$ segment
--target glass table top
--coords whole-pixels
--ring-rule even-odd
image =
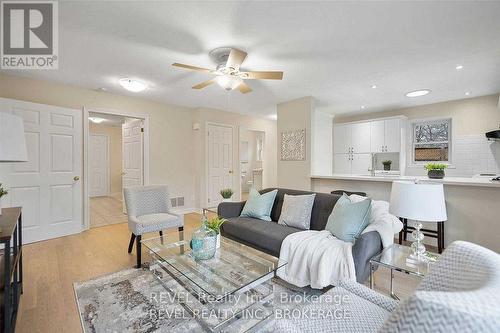
[[[387,248],[380,254],[372,258],[370,262],[374,264],[379,264],[387,267],[393,269],[415,275],[419,276],[423,276],[427,275],[429,268],[433,263],[421,261],[408,263],[406,258],[410,255],[411,251],[410,247],[397,244],[393,244]],[[432,253],[433,258],[439,255]]]
[[[198,289],[214,297],[216,301],[238,291],[243,291],[264,281],[271,279],[278,268],[283,267],[286,263],[274,257],[224,237],[221,237],[221,247],[217,249],[214,257],[207,260],[196,260],[192,257],[190,246],[191,234],[182,232],[144,240],[141,243],[148,248],[159,264],[178,275],[182,276],[182,281]]]

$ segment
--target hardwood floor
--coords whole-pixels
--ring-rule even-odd
[[[20,308],[17,320],[17,332],[25,333],[42,332],[82,332],[73,286],[73,282],[80,282],[135,266],[135,246],[131,256],[126,252],[130,235],[126,222],[92,229],[79,234],[27,245],[23,247],[24,259],[24,292],[21,298]],[[396,272],[395,289],[399,296],[405,297],[415,288],[419,280]],[[375,283],[376,289],[386,293],[389,288],[389,275],[388,270],[381,268],[376,272]],[[186,214],[185,219],[185,229],[188,233],[199,226],[200,214]],[[149,261],[149,255],[143,248],[143,261]],[[176,229],[165,233],[167,235],[176,235]],[[156,236],[156,234],[144,235],[144,238]]]
[[[90,228],[96,227],[127,222],[127,216],[123,212],[123,206],[122,201],[120,195],[118,198],[114,196],[105,196],[101,197],[94,197],[89,199],[90,205]]]

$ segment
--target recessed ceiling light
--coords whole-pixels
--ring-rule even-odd
[[[99,124],[100,123],[104,122],[105,120],[105,119],[97,117],[90,117],[88,118],[91,122]]]
[[[472,93],[469,92],[465,92],[465,95],[468,96]]]
[[[406,96],[409,97],[418,97],[426,95],[430,93],[431,91],[427,89],[422,89],[424,90],[419,90],[413,91],[406,93]]]
[[[123,88],[132,92],[140,92],[146,89],[148,87],[145,83],[135,80],[127,78],[123,78],[118,81]]]
[[[370,87],[373,89],[376,89],[377,87],[378,86],[374,84]]]
[[[365,109],[365,106],[363,105],[362,104],[361,109]]]
[[[460,70],[463,69],[463,65],[458,65],[454,68],[456,68],[456,70]]]

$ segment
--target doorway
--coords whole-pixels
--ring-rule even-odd
[[[239,145],[240,143],[240,155],[239,162],[240,164],[241,200],[247,200],[251,187],[258,191],[263,188],[263,172],[264,174],[263,166],[265,142],[265,131],[251,130],[241,128],[240,131]]]
[[[139,119],[117,114],[111,114],[96,112],[88,112],[88,147],[87,151],[88,161],[88,179],[87,184],[89,220],[87,225],[91,228],[127,222],[122,194],[124,186],[144,185],[144,119]]]

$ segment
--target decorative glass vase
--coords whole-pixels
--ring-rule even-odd
[[[201,227],[194,232],[192,236],[192,239],[190,244],[192,249],[192,255],[195,260],[204,260],[209,259],[213,257],[216,251],[217,235],[215,231],[207,227],[205,223],[206,218],[202,219],[202,223]]]

